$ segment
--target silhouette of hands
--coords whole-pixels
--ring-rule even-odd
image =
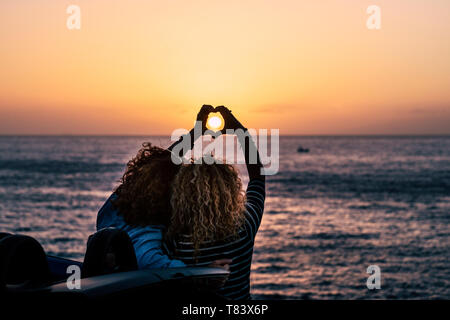
[[[246,129],[236,118],[232,113],[231,110],[224,106],[219,106],[214,108],[213,106],[204,104],[201,108],[197,115],[197,119],[196,120],[201,122],[202,128],[202,134],[205,134],[205,131],[208,130],[206,126],[209,114],[211,113],[218,112],[220,113],[224,121],[224,128],[220,131],[222,134],[226,134],[226,130],[229,129],[235,130],[238,129]]]
[[[204,134],[207,129],[206,127],[206,123],[209,115],[211,112],[215,112],[215,108],[213,106],[209,105],[203,105],[197,115],[196,121],[200,121],[202,126],[202,134]]]

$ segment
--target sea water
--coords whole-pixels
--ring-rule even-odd
[[[255,298],[325,299],[418,299],[450,298],[450,137],[313,137],[280,137],[280,165],[278,174],[267,178],[267,198],[262,225],[256,238],[251,275],[252,291]],[[3,136],[0,140],[0,231],[30,235],[40,241],[48,254],[79,260],[83,259],[88,235],[95,232],[96,213],[118,183],[127,162],[145,140],[166,147],[170,144],[167,137]],[[369,290],[366,285],[367,269],[371,265],[379,265],[381,273],[381,290]],[[297,147],[310,148],[310,153],[297,153]],[[243,180],[248,180],[241,165]]]

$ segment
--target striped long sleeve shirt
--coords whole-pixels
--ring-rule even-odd
[[[202,266],[206,266],[219,259],[232,259],[229,278],[223,287],[219,289],[218,293],[230,299],[237,300],[246,299],[250,299],[250,272],[255,238],[261,222],[264,208],[265,194],[265,182],[258,179],[254,179],[249,182],[246,193],[247,200],[245,206],[245,222],[239,231],[237,237],[232,237],[219,241],[212,242],[208,241],[203,243],[198,250],[196,256],[194,256],[194,246],[188,235],[182,235],[176,239],[171,241],[167,244],[173,254],[173,258],[178,259],[189,265]]]

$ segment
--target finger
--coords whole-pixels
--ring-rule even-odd
[[[204,127],[205,127],[208,115],[212,112],[213,112],[214,108],[210,105],[203,105],[201,109],[197,115],[197,120],[202,122],[203,127]]]
[[[215,260],[214,263],[217,264],[223,265],[230,264],[232,263],[232,259],[217,259],[219,260]]]
[[[200,111],[202,113],[209,113],[214,111],[214,107],[210,105],[205,105],[207,104],[203,105]]]
[[[213,262],[222,263],[223,263],[225,264],[233,262],[233,260],[231,259],[218,259]]]
[[[225,270],[226,271],[230,271],[230,267],[229,264],[215,265],[212,265],[214,264],[208,266],[215,268],[220,268]]]
[[[222,113],[231,112],[229,109],[224,106],[219,106],[215,108],[215,111]]]

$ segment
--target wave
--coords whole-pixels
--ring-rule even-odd
[[[0,160],[0,170],[3,171],[3,170],[19,172],[45,173],[58,174],[92,173],[101,173],[113,171],[121,171],[124,167],[124,163],[105,163],[86,161],[46,160],[23,160],[19,159],[17,160]]]
[[[326,193],[333,193],[338,194],[344,197],[349,196],[353,197],[360,194],[369,193],[411,194],[415,195],[417,194],[448,195],[448,190],[450,190],[450,171],[437,169],[431,170],[425,170],[419,173],[413,173],[406,171],[400,171],[395,173],[387,172],[357,173],[353,174],[345,173],[342,174],[330,172],[282,172],[277,176],[268,178],[269,190],[275,195],[282,194],[286,191],[290,194],[296,194],[301,197],[317,196]]]

